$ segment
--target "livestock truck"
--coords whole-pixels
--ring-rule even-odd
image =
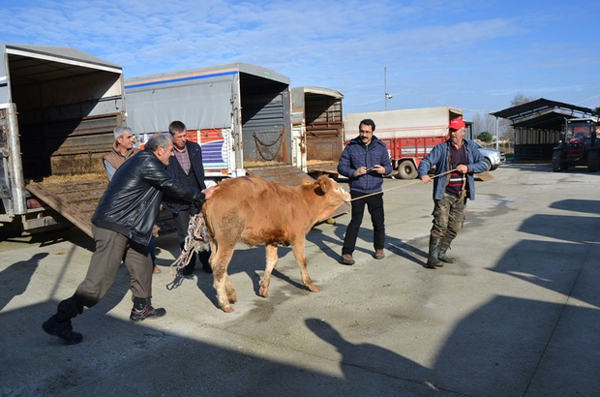
[[[441,107],[406,109],[359,113],[349,113],[344,115],[345,135],[346,142],[358,135],[359,123],[364,119],[372,119],[376,125],[375,136],[386,144],[393,167],[397,170],[397,175],[403,179],[414,179],[417,175],[417,169],[421,161],[431,150],[434,146],[447,140],[448,132],[447,128],[451,119],[464,117],[462,110],[445,106]]]
[[[125,79],[125,88],[128,110],[127,115],[128,125],[145,140],[153,134],[167,132],[169,124],[175,120],[183,121],[188,130],[188,139],[198,143],[202,149],[204,166],[207,180],[216,182],[220,179],[247,175],[259,175],[271,180],[288,184],[300,184],[301,178],[308,176],[292,164],[292,131],[290,109],[291,104],[289,78],[267,68],[243,63],[225,65]]]
[[[344,129],[342,114],[342,102],[343,96],[340,92],[326,88],[310,86],[292,88],[292,149],[293,161],[296,166],[311,175],[316,176],[323,174],[337,176],[337,166],[344,147]]]
[[[114,140],[112,129],[124,122],[125,112],[122,67],[69,47],[0,44],[0,154],[0,232],[22,233],[26,234],[74,224],[91,236],[90,218],[107,184],[101,158],[110,148]]]

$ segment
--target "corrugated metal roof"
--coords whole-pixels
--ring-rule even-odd
[[[514,120],[523,117],[527,117],[533,114],[541,114],[556,111],[563,114],[571,113],[572,114],[575,112],[592,114],[592,109],[575,105],[540,98],[540,99],[494,112],[489,114],[499,117]]]

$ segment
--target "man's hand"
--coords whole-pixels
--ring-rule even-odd
[[[217,185],[218,186],[213,186],[202,191],[205,195],[205,200],[207,200],[211,198],[211,197],[218,188],[219,190],[219,186]]]
[[[376,172],[380,174],[385,174],[386,170],[384,169],[386,168],[381,165],[374,165],[369,171],[371,170]]]
[[[468,172],[468,166],[463,164],[459,165],[458,165],[456,169],[458,173],[463,174],[467,174]]]
[[[363,175],[367,173],[367,168],[363,166],[357,169],[354,174],[354,177],[357,177]]]
[[[430,176],[427,174],[426,174],[420,179],[425,183],[429,183],[431,180]]]

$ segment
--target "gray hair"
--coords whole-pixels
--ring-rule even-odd
[[[171,140],[170,136],[166,134],[161,133],[152,135],[150,139],[146,142],[145,146],[145,150],[153,153],[157,151],[159,147],[161,147],[166,150],[168,147],[168,145]]]
[[[125,132],[127,131],[132,132],[132,130],[128,127],[125,125],[121,125],[123,126],[117,126],[113,131],[115,142],[118,138],[122,138],[123,137]]]

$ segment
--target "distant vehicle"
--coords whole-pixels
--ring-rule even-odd
[[[350,113],[344,115],[345,133],[345,140],[348,141],[358,135],[358,129],[360,121],[367,118],[374,120],[376,127],[375,134],[377,138],[385,143],[389,153],[393,168],[397,170],[397,176],[403,179],[413,179],[417,177],[417,169],[422,159],[429,154],[432,148],[448,139],[448,126],[451,119],[464,117],[461,109],[445,106],[428,108],[406,109],[360,113]]]
[[[485,159],[488,165],[489,171],[494,170],[506,162],[505,152],[499,150],[487,148],[475,141],[471,141],[478,147],[479,152]]]
[[[589,172],[597,172],[599,168],[600,156],[600,148],[597,141],[597,136],[600,131],[600,124],[597,116],[587,118],[577,118],[566,120],[566,125],[561,134],[561,138],[557,146],[553,151],[552,163],[554,172],[566,171],[570,167],[574,167],[578,165],[587,165]]]

